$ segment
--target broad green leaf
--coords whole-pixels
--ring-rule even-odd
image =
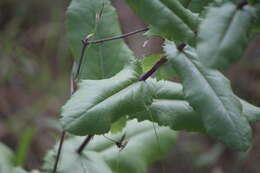
[[[205,132],[205,128],[201,116],[196,112],[194,110],[184,98],[184,95],[182,89],[182,85],[174,82],[166,81],[161,80],[157,82],[152,79],[147,80],[149,85],[154,85],[155,94],[156,96],[153,101],[153,103],[149,106],[147,110],[130,115],[128,116],[131,118],[137,118],[139,121],[148,120],[156,122],[160,125],[167,126],[175,130],[195,131],[200,132]],[[242,99],[237,97],[241,103],[243,108],[242,115],[247,119],[249,123],[254,123],[258,120],[260,120],[260,108],[253,105],[247,102]]]
[[[111,5],[109,0],[73,0],[68,8],[67,13],[67,32],[69,43],[70,48],[74,57],[77,62],[79,61],[80,54],[82,46],[81,40],[91,34],[95,34],[89,39],[98,39],[105,38],[121,34],[115,9]],[[133,57],[132,53],[124,43],[123,40],[117,40],[113,41],[107,42],[101,44],[89,45],[86,52],[81,69],[80,75],[80,79],[101,79],[111,77],[122,69],[126,62]],[[100,15],[102,10],[102,15]]]
[[[229,82],[219,71],[207,68],[200,63],[196,54],[195,50],[188,46],[186,46],[182,52],[179,52],[174,44],[170,42],[167,42],[164,48],[168,58],[172,63],[173,67],[179,75],[182,81],[184,94],[185,97],[196,112],[201,115],[207,133],[212,136],[218,139],[219,141],[236,150],[243,151],[247,150],[250,145],[251,137],[251,129],[248,122],[244,116],[242,116],[242,105],[233,93]]]
[[[95,153],[98,157],[103,159],[113,172],[120,173],[145,173],[148,166],[155,161],[159,160],[165,157],[176,141],[176,133],[168,128],[164,127],[160,127],[150,122],[146,121],[139,123],[138,124],[136,120],[128,121],[126,128],[124,129],[125,135],[125,141],[129,141],[128,142],[124,149],[120,150],[114,143],[103,136],[95,136],[85,149],[81,157],[75,152],[75,148],[79,146],[85,138],[79,137],[74,137],[69,139],[65,141],[64,146],[64,153],[60,161],[60,165],[59,170],[64,170],[64,172],[60,171],[63,173],[70,172],[65,170],[65,166],[68,167],[74,167],[72,172],[76,172],[76,170],[81,170],[82,166],[77,162],[81,161],[82,165],[86,165],[90,161],[84,158],[91,158],[91,153]],[[44,166],[45,170],[49,170],[53,167],[55,153],[57,152],[57,145],[54,151],[49,152],[45,160]],[[105,136],[119,142],[123,134],[118,134],[114,135],[109,134]],[[105,167],[103,160],[97,160],[93,163],[92,167]],[[82,158],[75,162],[73,158],[78,157]],[[98,173],[98,171],[93,171],[89,170],[88,173]],[[106,173],[108,169],[107,168],[102,172]],[[80,171],[76,173],[84,173]],[[155,133],[156,128],[157,137]]]
[[[56,172],[61,173],[73,173],[71,172],[80,173],[113,173],[111,170],[98,153],[90,151],[83,151],[81,155],[76,152],[76,146],[77,148],[79,144],[80,145],[79,141],[76,143],[71,140],[64,141],[63,150],[64,151],[61,155],[59,162],[58,171]],[[57,144],[54,149],[47,153],[46,158],[45,156],[43,167],[42,169],[45,171],[51,172],[53,168],[53,163],[54,165],[57,151]]]
[[[176,77],[176,73],[169,63],[166,62],[166,63],[161,66],[155,73],[155,77],[159,80],[164,79],[169,79],[174,77],[175,75]],[[145,56],[142,64],[144,72],[149,71],[157,61],[159,61],[162,56],[163,58],[163,54],[152,54],[154,55],[146,56]]]
[[[77,90],[63,107],[61,113],[62,117],[61,122],[64,130],[76,135],[97,134],[101,134],[109,131],[111,124],[123,116],[123,115],[135,113],[145,109],[146,105],[151,104],[153,95],[147,84],[144,82],[139,80],[142,70],[140,63],[138,61],[134,61],[120,72],[111,78],[100,80],[82,80],[79,84]]]
[[[146,22],[151,25],[150,30],[148,35],[160,35],[168,39],[173,40],[179,43],[182,42],[187,42],[191,40],[195,35],[194,31],[196,31],[198,26],[199,18],[189,10],[184,8],[180,2],[176,0],[127,0],[130,7]]]
[[[159,125],[168,126],[174,130],[198,131],[205,132],[203,124],[202,119],[193,109],[188,102],[184,100],[181,84],[176,83],[167,81],[161,81],[157,82],[152,79],[146,81],[154,86],[155,94],[156,96],[152,104],[148,106],[146,110],[139,112],[135,114],[129,115],[130,118],[136,118],[140,121],[146,120],[150,120],[158,123]]]
[[[27,172],[23,170],[23,169],[19,167],[15,167],[14,164],[14,160],[15,156],[13,152],[14,151],[10,151],[12,150],[10,149],[5,145],[1,143],[0,144],[0,173],[27,173]]]
[[[215,0],[179,0],[185,8],[187,8],[194,12],[200,13],[204,8],[212,2]]]
[[[220,7],[213,7],[208,10],[206,17],[201,24],[199,28],[198,39],[197,47],[198,55],[202,62],[207,66],[215,68],[224,68],[238,60],[243,54],[248,42],[248,34],[253,18],[255,14],[255,10],[250,6],[245,6],[241,9],[237,9],[236,5],[230,3],[226,3]]]

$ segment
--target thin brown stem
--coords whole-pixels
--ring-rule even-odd
[[[125,38],[130,36],[141,32],[147,31],[150,29],[147,27],[145,28],[139,29],[134,31],[128,32],[130,33],[123,34],[119,36],[116,36],[102,39],[98,40],[88,41],[87,39],[87,43],[92,44],[102,43],[107,41],[111,41],[113,40]]]
[[[83,59],[85,52],[85,51],[88,45],[89,45],[87,40],[82,40],[83,45],[81,51],[80,58],[77,70],[75,78],[77,79],[79,76],[79,75],[81,68],[82,63],[84,58]]]
[[[96,44],[105,42],[120,39],[125,38],[130,36],[141,32],[147,31],[150,29],[147,27],[145,28],[139,29],[125,34],[119,35],[121,36],[116,36],[102,39],[96,40],[94,40],[90,41],[89,38],[82,40],[83,46],[81,50],[80,58],[78,68],[76,74],[76,78],[78,78],[81,68],[82,63],[84,58],[85,51],[88,45],[92,44]],[[93,137],[95,135],[88,135],[86,138],[77,150],[78,151],[76,152],[80,154],[84,149]]]
[[[88,144],[90,141],[94,136],[95,135],[88,135],[82,143],[77,150],[76,150],[78,154],[81,154],[84,149]]]
[[[185,48],[186,44],[184,43],[180,44],[177,46],[177,48],[181,53],[184,48]]]
[[[58,163],[61,153],[62,148],[65,135],[65,131],[62,131],[62,132],[59,145],[58,150],[57,156],[56,157],[55,162],[52,173],[56,173],[58,165]]]
[[[161,59],[154,64],[152,68],[143,75],[141,77],[139,80],[141,81],[145,81],[147,79],[151,76],[152,76],[153,73],[156,72],[159,68],[160,67],[165,63],[169,60],[168,59],[164,57],[161,58]]]
[[[246,0],[241,2],[237,5],[237,9],[241,9],[246,5],[248,5],[248,1]]]
[[[96,40],[89,40],[89,38],[82,40],[83,45],[81,51],[79,63],[78,68],[76,74],[76,79],[78,78],[81,68],[82,63],[84,58],[83,59],[85,52],[85,51],[88,45],[91,44],[96,44],[105,42],[119,39],[125,38],[130,36],[141,32],[147,31],[150,29],[147,27],[145,28],[139,29],[134,31],[128,32],[130,33],[123,34],[119,36],[116,36],[102,39]]]

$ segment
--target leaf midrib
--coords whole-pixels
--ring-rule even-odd
[[[91,109],[95,108],[95,107],[103,102],[105,102],[107,99],[112,97],[121,92],[130,87],[134,84],[135,84],[136,81],[138,81],[138,77],[137,79],[129,81],[129,83],[125,86],[120,88],[114,92],[110,95],[106,96],[104,99],[93,104],[92,106],[88,107],[86,111],[82,112],[79,116],[80,117],[71,117],[75,120],[74,121],[70,121],[69,126],[74,126],[72,125],[77,124],[78,121],[82,121],[80,120],[85,117],[85,116]]]
[[[217,99],[219,103],[220,102],[225,111],[225,114],[229,116],[227,116],[228,118],[228,119],[231,123],[233,128],[236,128],[236,126],[232,119],[231,118],[228,110],[225,106],[221,99],[222,98],[219,98],[216,92],[212,86],[212,85],[208,80],[205,76],[204,78],[203,72],[201,71],[200,70],[194,62],[188,58],[186,58],[197,70],[201,75],[203,78],[207,83],[207,85],[209,85],[211,90],[214,91],[211,93],[215,93],[214,94]],[[186,56],[184,57],[189,57],[189,55],[183,51],[183,54]]]
[[[194,33],[195,33],[193,29],[183,20],[180,16],[175,13],[173,12],[175,11],[173,11],[163,2],[159,0],[158,0],[160,3],[172,13],[172,15],[175,15],[179,20],[183,22],[183,24],[184,24]]]
[[[224,32],[220,38],[219,40],[219,44],[217,44],[217,48],[214,49],[216,50],[220,50],[221,46],[222,47],[224,39],[225,40],[227,39],[225,39],[227,36],[227,32],[228,34],[229,30],[233,23],[233,21],[236,15],[237,11],[237,9],[235,9],[234,12],[233,12],[231,17],[229,21],[230,21],[226,27],[225,26]],[[214,55],[214,58],[218,53],[218,51],[216,51]]]

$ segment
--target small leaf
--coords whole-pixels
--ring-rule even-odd
[[[139,61],[135,61],[126,67],[120,72],[113,77],[101,80],[82,80],[78,86],[78,90],[74,93],[70,99],[62,108],[62,117],[61,122],[64,129],[65,130],[76,135],[101,134],[109,131],[111,124],[123,116],[127,114],[135,113],[145,109],[146,105],[151,104],[153,95],[145,82],[139,80],[142,70]]]
[[[208,10],[206,17],[201,24],[199,28],[197,48],[199,57],[204,64],[210,67],[217,68],[225,68],[232,63],[236,62],[243,54],[248,42],[248,37],[247,37],[253,18],[255,14],[255,10],[250,6],[245,6],[241,9],[237,9],[236,5],[231,3],[227,3],[219,7],[213,7]]]
[[[251,129],[248,122],[244,116],[242,116],[242,108],[241,104],[231,90],[230,82],[218,71],[206,68],[200,63],[196,54],[195,50],[187,46],[180,53],[173,43],[167,42],[164,48],[166,53],[174,68],[181,78],[183,85],[184,95],[185,97],[196,112],[202,116],[203,122],[207,133],[212,136],[218,139],[219,141],[236,150],[243,151],[247,150],[250,145],[251,137]]]
[[[70,4],[67,11],[67,19],[66,24],[68,36],[69,46],[76,61],[78,62],[80,57],[80,53],[82,48],[81,40],[92,35],[91,39],[95,40],[115,36],[121,34],[117,15],[115,10],[111,5],[109,0],[73,0]],[[86,50],[81,69],[79,76],[80,79],[101,79],[110,77],[114,75],[121,70],[128,61],[134,57],[133,54],[126,45],[123,40],[113,40],[115,41],[106,42],[101,44],[89,45]],[[100,14],[102,10],[102,18],[101,15],[97,23],[96,19],[96,14]]]
[[[185,9],[179,1],[161,0],[127,0],[130,7],[145,21],[149,24],[151,24],[150,30],[148,31],[149,35],[160,35],[168,39],[172,39],[178,42],[186,42],[191,40],[195,35],[194,30],[196,32],[199,20],[197,16],[187,9]]]

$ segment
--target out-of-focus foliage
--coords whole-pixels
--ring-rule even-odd
[[[59,112],[58,110],[63,101],[68,98],[69,84],[69,76],[72,62],[67,45],[66,35],[64,29],[65,10],[68,6],[69,0],[61,1],[55,1],[49,0],[41,1],[27,0],[22,2],[17,0],[0,0],[0,7],[0,75],[0,139],[14,150],[14,155],[19,152],[18,146],[20,142],[21,136],[25,135],[24,128],[30,126],[35,128],[35,133],[29,146],[29,151],[26,156],[25,161],[25,167],[29,170],[32,168],[39,168],[43,154],[50,148],[57,137],[55,133],[50,133],[50,129],[60,129],[59,125],[53,118],[57,119]],[[195,172],[237,172],[241,171],[253,173],[259,173],[260,169],[258,165],[260,148],[258,144],[260,131],[258,123],[254,127],[255,134],[254,147],[247,153],[241,154],[228,150],[224,146],[214,145],[215,142],[204,136],[193,134],[181,133],[176,145],[168,158],[163,161],[163,167],[170,172],[188,173]],[[231,80],[234,91],[256,105],[260,105],[259,70],[259,49],[260,41],[258,38],[249,48],[245,57],[238,64],[234,66],[226,73]],[[122,0],[112,0],[123,10],[119,10],[126,20],[130,13],[128,8],[124,5]],[[148,170],[152,172],[161,172],[161,164],[157,164]],[[206,9],[201,6],[197,9],[196,3],[190,6],[191,11],[195,12]],[[135,23],[131,17],[123,28],[130,28]],[[256,113],[259,109],[255,109],[250,115]],[[257,31],[258,22],[257,21],[254,30]],[[258,0],[251,0],[251,2],[257,3]],[[185,3],[188,3],[184,0],[179,0]]]

